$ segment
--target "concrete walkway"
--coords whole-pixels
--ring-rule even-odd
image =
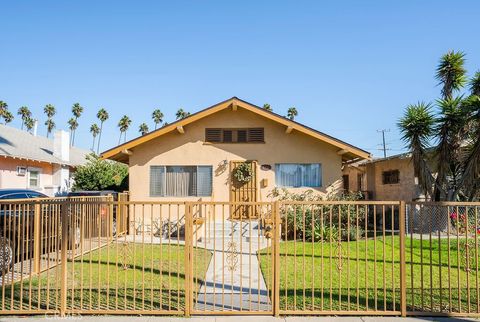
[[[218,221],[212,221],[207,227],[209,232],[204,240],[203,247],[212,251],[213,255],[206,273],[205,282],[201,287],[195,305],[196,311],[213,310],[220,312],[248,310],[259,311],[271,311],[271,304],[266,284],[258,263],[257,251],[268,246],[267,241],[257,221],[246,222]]]

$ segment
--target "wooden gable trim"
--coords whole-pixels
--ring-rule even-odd
[[[139,137],[102,153],[101,156],[104,159],[114,159],[117,154],[124,150],[128,150],[172,131],[176,131],[180,128],[184,129],[185,126],[196,121],[230,107],[238,109],[243,108],[256,114],[264,117],[277,123],[284,125],[290,132],[295,130],[330,144],[348,152],[359,158],[371,160],[369,153],[322,133],[303,125],[268,111],[249,103],[234,97],[193,114],[186,118],[175,122],[147,134]]]

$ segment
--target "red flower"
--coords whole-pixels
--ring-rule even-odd
[[[458,219],[457,218],[457,214],[455,213],[451,213],[450,218],[454,220]]]

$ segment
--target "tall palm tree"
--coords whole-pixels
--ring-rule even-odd
[[[424,193],[434,201],[473,200],[479,197],[480,185],[480,176],[478,166],[480,162],[480,127],[478,121],[480,114],[480,98],[475,84],[480,84],[480,74],[476,74],[470,82],[470,92],[467,97],[461,96],[453,96],[467,84],[466,71],[464,67],[465,53],[450,51],[441,58],[435,77],[440,81],[442,97],[436,101],[435,106],[438,113],[434,112],[432,104],[420,103],[408,106],[404,115],[400,120],[398,124],[404,140],[411,151],[415,175]],[[434,147],[429,145],[434,142]]]
[[[273,110],[270,105],[271,104],[266,103],[263,105],[263,109],[264,109],[268,111],[272,112]]]
[[[27,118],[24,122],[24,124],[28,132],[31,132],[35,125],[35,120],[32,118],[31,117]]]
[[[128,130],[130,126],[131,122],[130,118],[126,115],[124,115],[120,120],[118,124],[118,126],[120,130],[119,145],[121,141],[122,134],[124,134],[124,142],[126,142],[126,133]]]
[[[95,140],[97,136],[100,132],[100,129],[96,123],[93,123],[90,128],[90,132],[92,135],[93,139],[91,151],[95,151]]]
[[[45,126],[47,127],[47,138],[48,138],[50,133],[51,133],[56,126],[56,125],[52,118],[48,118],[45,122]]]
[[[77,128],[78,127],[78,123],[76,119],[73,117],[69,119],[67,123],[69,124],[70,133],[74,133],[74,132]],[[73,143],[71,140],[71,145],[73,145]]]
[[[290,107],[287,112],[287,118],[291,119],[289,120],[294,120],[297,115],[298,115],[298,112],[296,108],[294,107]]]
[[[5,110],[3,117],[4,119],[5,124],[7,124],[13,121],[14,117],[14,116],[9,110]]]
[[[143,124],[140,124],[139,128],[139,132],[140,132],[142,136],[148,133],[149,131],[148,125],[145,123],[141,123]]]
[[[183,119],[189,116],[190,114],[191,113],[184,111],[181,107],[176,113],[176,119],[178,120]]]
[[[160,109],[155,109],[152,114],[152,118],[155,124],[155,131],[157,128],[158,124],[161,124],[163,120],[164,115],[161,111]]]
[[[47,117],[47,122],[46,120],[45,124],[47,128],[47,137],[48,139],[49,135],[55,127],[55,123],[52,118],[56,114],[56,110],[54,106],[51,104],[47,104],[44,108],[44,113],[45,113]]]
[[[4,117],[5,113],[6,112],[8,108],[8,104],[6,102],[2,101],[0,101],[0,118]]]
[[[81,115],[83,112],[84,108],[78,103],[74,103],[72,107],[72,113],[76,122],[76,126],[73,130],[72,134],[71,135],[71,143],[72,147],[74,145],[76,130],[78,127],[78,119]]]
[[[17,113],[17,114],[21,116],[22,122],[21,127],[22,131],[25,124],[25,123],[30,117],[31,119],[32,114],[28,107],[27,106],[24,106],[20,107]]]
[[[108,121],[109,116],[108,112],[103,108],[99,108],[101,109],[97,112],[97,118],[99,119],[100,123],[100,129],[99,136],[97,144],[97,154],[99,153],[99,149],[101,137],[103,129],[103,124],[107,119]]]

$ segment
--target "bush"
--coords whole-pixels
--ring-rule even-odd
[[[126,165],[112,161],[99,159],[99,157],[92,153],[86,157],[87,163],[77,168],[73,176],[74,180],[73,190],[85,190],[89,191],[96,190],[106,190],[123,191],[128,190],[128,168]]]
[[[312,190],[308,190],[299,194],[293,193],[285,189],[275,189],[270,193],[270,197],[274,197],[281,201],[309,201],[313,203],[309,204],[290,204],[286,203],[281,210],[282,226],[282,236],[283,240],[302,239],[309,241],[329,241],[332,232],[332,240],[348,240],[353,241],[365,236],[364,228],[366,209],[363,207],[350,206],[345,204],[341,204],[341,201],[356,201],[362,199],[362,195],[358,193],[346,194],[340,196],[334,195],[325,195],[315,194]],[[321,204],[320,201],[339,201],[339,204]]]

